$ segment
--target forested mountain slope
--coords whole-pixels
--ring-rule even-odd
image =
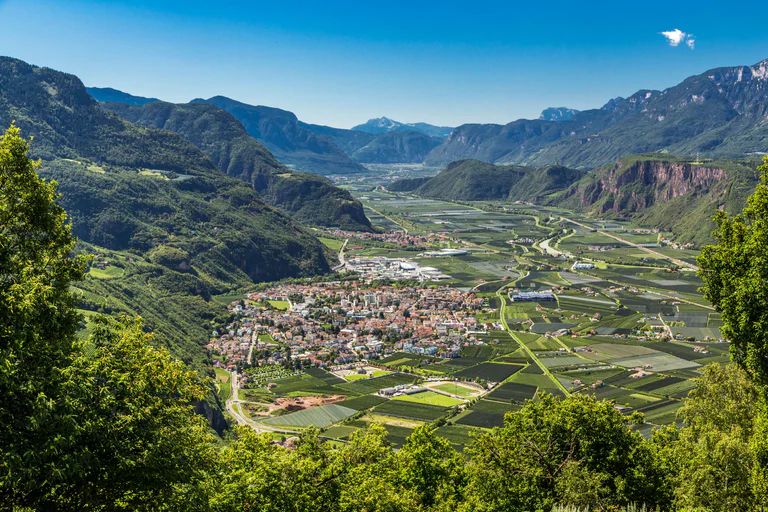
[[[429,152],[442,143],[442,139],[432,137],[416,131],[390,131],[378,135],[364,146],[356,150],[350,155],[353,159],[362,163],[421,163]]]
[[[139,106],[154,102],[161,101],[158,99],[132,95],[113,88],[87,87],[86,89],[89,94],[100,103],[111,102],[118,102],[133,106]]]
[[[519,200],[540,201],[552,194],[562,190],[574,183],[584,176],[586,172],[557,166],[542,169],[520,166],[500,166],[476,160],[464,160],[451,163],[436,176],[428,180],[415,189],[415,193],[423,196],[451,200],[473,201],[478,200]],[[400,182],[394,182],[389,188],[396,190],[401,187]],[[403,182],[402,187],[409,187]]]
[[[204,103],[174,104],[163,102],[155,102],[133,107],[121,103],[103,103],[103,107],[136,124],[173,131],[197,146],[226,174],[250,183],[266,202],[290,214],[299,221],[313,225],[341,227],[345,229],[370,230],[371,226],[363,211],[362,205],[346,191],[334,186],[330,181],[320,175],[293,171],[283,165],[261,144],[247,133],[241,123],[230,114],[213,105]]]
[[[200,362],[205,358],[206,326],[202,317],[174,316],[174,307],[202,313],[206,302],[208,314],[224,313],[209,297],[259,281],[318,274],[330,269],[324,246],[301,225],[263,202],[256,191],[242,181],[222,174],[202,151],[176,133],[136,125],[100,108],[76,76],[30,65],[16,59],[0,58],[0,125],[10,125],[14,120],[26,137],[33,136],[32,154],[43,158],[42,175],[58,180],[62,203],[71,215],[74,233],[85,242],[104,248],[105,254],[118,250],[140,266],[128,265],[123,274],[110,277],[108,284],[112,291],[133,299],[133,308],[124,303],[111,311],[142,315],[156,305],[159,298],[173,302],[162,325],[148,321],[148,327],[156,332],[158,343],[171,347],[180,358]],[[88,296],[83,307],[99,307],[105,281],[94,279],[81,283]]]
[[[700,245],[711,242],[711,234],[715,227],[712,218],[719,208],[734,214],[745,206],[748,195],[752,193],[758,181],[757,160],[708,160],[701,162],[685,158],[654,155],[641,155],[624,158],[589,173],[581,180],[553,199],[553,203],[570,208],[588,211],[596,215],[631,217],[641,224],[673,231],[679,241]]]

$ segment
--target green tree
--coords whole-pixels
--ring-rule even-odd
[[[705,509],[713,512],[735,510],[764,510],[764,461],[764,423],[761,413],[761,390],[748,378],[747,373],[734,365],[723,368],[715,363],[706,367],[701,378],[697,379],[697,388],[691,392],[679,414],[686,425],[682,428],[669,427],[655,435],[655,442],[663,447],[659,455],[674,475],[673,481],[676,504],[679,509]]]
[[[56,204],[56,183],[40,179],[36,174],[39,164],[26,157],[30,145],[20,137],[19,129],[12,125],[0,139],[0,501],[7,503],[24,502],[35,497],[42,482],[50,481],[58,470],[52,460],[58,445],[57,434],[71,427],[72,420],[60,412],[63,405],[57,399],[64,377],[61,370],[67,366],[75,345],[75,335],[80,322],[69,287],[71,282],[82,277],[85,267],[85,258],[71,256],[75,243],[63,209]]]
[[[465,485],[465,462],[451,446],[449,442],[435,433],[435,428],[427,424],[414,429],[404,445],[397,453],[397,460],[399,467],[399,477],[402,487],[415,492],[421,505],[425,509],[453,510],[463,498],[463,489]]]
[[[666,505],[669,500],[669,491],[665,474],[655,457],[655,447],[629,426],[632,418],[626,418],[608,401],[598,401],[586,395],[575,395],[564,399],[545,394],[538,402],[529,402],[519,411],[507,414],[504,426],[480,437],[468,449],[471,456],[468,510],[548,510],[560,503],[599,509],[605,504],[620,505],[636,502],[655,506]]]
[[[209,391],[194,373],[167,351],[150,346],[152,335],[143,332],[141,321],[123,320],[119,322],[102,316],[90,341],[96,348],[92,354],[80,353],[63,372],[65,379],[61,395],[68,405],[66,411],[76,422],[57,456],[59,466],[66,470],[52,488],[51,502],[85,508],[112,510],[131,510],[194,509],[193,505],[206,502],[204,483],[216,460],[215,446],[204,417],[196,414],[190,404],[205,397]]]
[[[97,322],[87,352],[75,336],[81,322],[69,284],[83,276],[86,258],[72,255],[75,242],[63,209],[56,204],[56,184],[37,177],[38,165],[27,158],[28,146],[13,125],[0,140],[0,503],[2,508],[28,507],[39,510],[144,510],[189,509],[204,496],[203,478],[215,455],[205,421],[194,414],[190,403],[207,393],[196,377],[166,351],[149,347],[150,336],[142,332],[141,323],[103,318]]]
[[[699,274],[704,282],[703,291],[706,298],[722,313],[723,325],[721,329],[725,337],[731,341],[731,353],[735,361],[749,372],[752,377],[763,383],[768,383],[768,157],[763,157],[764,164],[758,168],[762,175],[762,181],[758,185],[741,213],[730,218],[722,209],[715,215],[716,230],[713,234],[716,244],[704,247],[697,260],[700,267]]]

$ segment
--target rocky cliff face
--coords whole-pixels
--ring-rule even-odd
[[[597,170],[591,179],[582,181],[571,188],[567,195],[576,200],[578,206],[600,214],[610,211],[618,215],[624,215],[640,212],[653,206],[685,196],[692,198],[709,197],[711,201],[722,200],[726,194],[728,182],[727,173],[721,167],[701,165],[690,163],[667,162],[656,160],[640,160],[632,162],[620,161],[613,165]]]

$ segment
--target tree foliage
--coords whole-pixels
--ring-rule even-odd
[[[24,494],[36,492],[31,482],[48,477],[51,469],[46,465],[51,453],[56,450],[55,435],[70,423],[61,413],[62,404],[56,400],[63,378],[61,371],[67,364],[74,349],[75,335],[79,321],[69,289],[69,282],[81,278],[85,267],[83,258],[70,258],[75,241],[63,209],[56,204],[56,183],[39,179],[36,173],[39,164],[27,159],[28,143],[19,137],[19,129],[13,126],[0,139],[0,494]]]
[[[762,182],[758,184],[742,213],[729,218],[725,212],[719,210],[715,218],[717,228],[713,235],[717,244],[704,247],[697,260],[700,267],[699,274],[704,282],[703,292],[706,298],[722,313],[723,325],[721,329],[725,337],[731,341],[731,353],[735,361],[760,382],[768,384],[768,157],[763,157],[764,165],[758,168],[762,174]]]
[[[655,461],[653,447],[629,426],[632,418],[623,417],[608,401],[597,401],[585,395],[576,395],[564,400],[547,394],[538,401],[529,403],[518,412],[507,414],[503,427],[477,439],[469,449],[471,457],[471,479],[468,492],[473,499],[483,504],[480,510],[533,510],[550,508],[561,501],[574,505],[601,508],[608,504],[627,504],[631,502],[642,502],[651,505],[663,505],[668,502],[667,487],[662,470]]]

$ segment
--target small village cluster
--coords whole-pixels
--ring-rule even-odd
[[[374,289],[358,281],[306,285],[286,284],[249,294],[247,300],[233,303],[231,309],[239,318],[228,326],[228,333],[215,332],[207,347],[219,366],[229,369],[248,366],[261,366],[291,362],[319,366],[346,364],[351,362],[375,360],[397,351],[408,352],[432,357],[457,358],[464,344],[477,342],[475,336],[483,326],[478,324],[475,314],[488,309],[487,301],[471,293],[445,287],[406,287],[380,286]],[[277,308],[273,304],[289,306]]]

